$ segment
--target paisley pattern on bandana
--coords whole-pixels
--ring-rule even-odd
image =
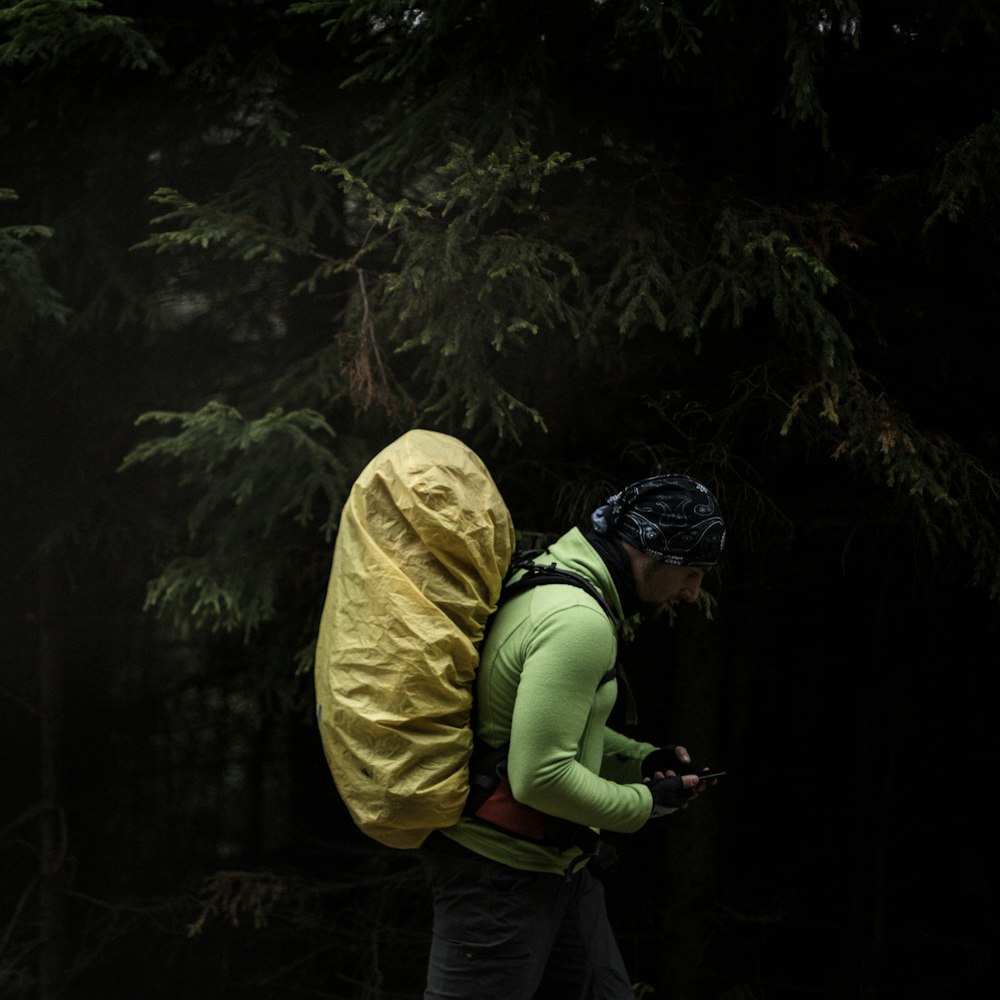
[[[718,562],[725,540],[725,526],[716,499],[704,484],[686,475],[660,475],[634,483],[605,500],[591,515],[592,526],[598,534],[610,534],[623,539],[654,558],[668,564],[708,567]]]

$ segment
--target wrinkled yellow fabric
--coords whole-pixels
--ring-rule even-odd
[[[315,667],[317,711],[324,752],[340,794],[360,829],[386,846],[417,848],[432,830],[457,823],[468,792],[467,767],[473,741],[469,718],[479,639],[497,602],[514,544],[514,532],[509,512],[483,462],[461,440],[435,432],[414,429],[379,452],[356,480],[341,516],[326,599],[319,629]]]

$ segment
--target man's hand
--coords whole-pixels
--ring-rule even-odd
[[[653,798],[652,817],[662,816],[687,807],[707,786],[716,784],[716,779],[702,781],[698,775],[711,769],[695,764],[684,746],[670,744],[655,750],[645,758],[643,764],[644,780],[648,785]]]
[[[668,744],[650,753],[643,761],[642,770],[645,779],[662,777],[668,774],[691,775],[698,775],[711,769],[706,766],[694,763],[688,751],[684,746]],[[717,779],[711,779],[706,784],[715,784]]]
[[[699,794],[703,785],[695,774],[677,775],[671,770],[667,772],[656,772],[653,777],[645,779],[653,798],[652,817],[659,817],[687,807]]]
[[[658,772],[662,775],[669,771],[676,774],[694,773],[696,769],[686,748],[679,745],[669,744],[652,751],[644,760],[642,766],[643,774],[648,777],[654,777]]]

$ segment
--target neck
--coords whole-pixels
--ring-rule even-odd
[[[585,533],[586,539],[600,556],[607,567],[620,600],[624,617],[629,617],[639,609],[638,599],[636,594],[634,576],[628,554],[618,539],[590,531]]]

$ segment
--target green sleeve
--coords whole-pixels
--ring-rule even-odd
[[[641,765],[646,756],[657,748],[654,745],[632,739],[606,727],[604,733],[604,751],[600,774],[606,779],[621,783],[638,782],[642,780]]]
[[[604,754],[605,724],[616,695],[616,683],[600,683],[616,653],[616,638],[604,612],[590,604],[566,606],[564,601],[545,614],[545,602],[540,599],[530,629],[522,639],[521,658],[523,665],[512,715],[508,775],[515,798],[543,812],[592,827],[627,833],[640,828],[651,815],[652,797],[643,783],[620,784],[600,776]]]

